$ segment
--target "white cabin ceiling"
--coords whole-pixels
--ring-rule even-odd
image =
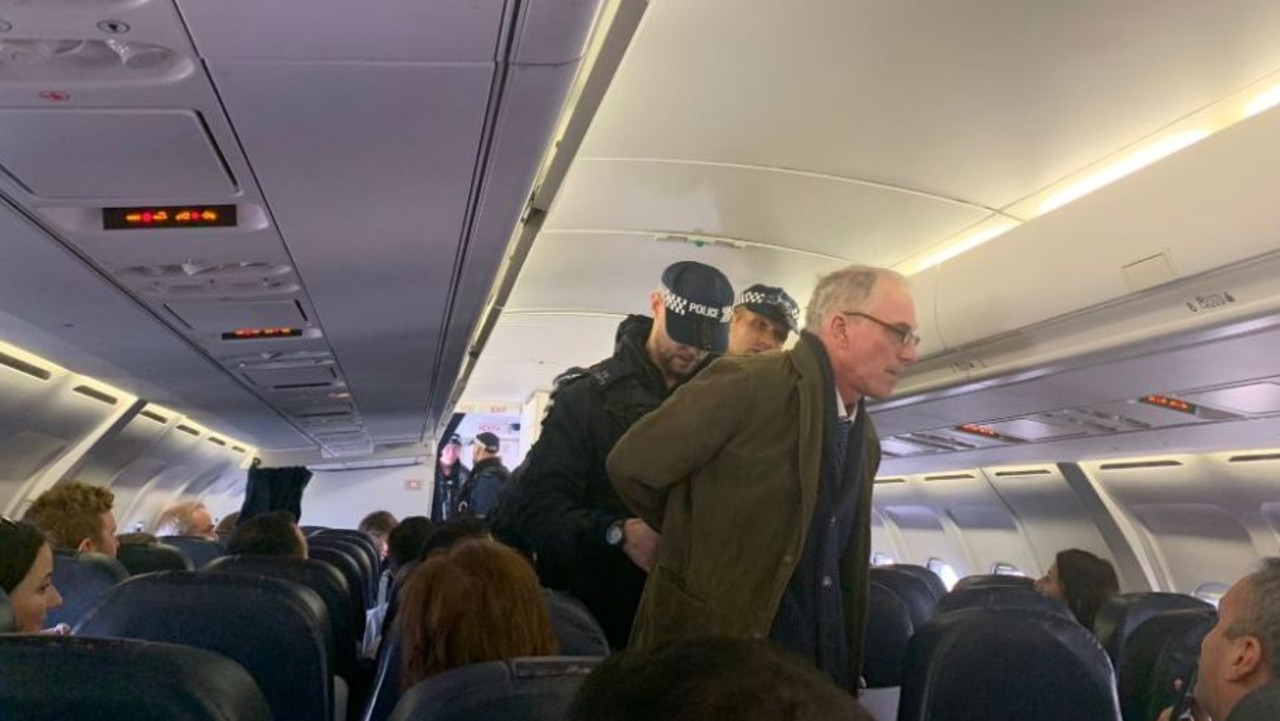
[[[599,109],[466,390],[468,400],[524,400],[531,388],[546,388],[561,369],[534,361],[547,355],[529,341],[528,315],[554,311],[559,336],[571,344],[554,352],[576,364],[592,364],[611,348],[614,327],[598,313],[647,312],[647,296],[667,262],[700,259],[724,270],[737,289],[758,281],[782,285],[804,304],[817,276],[852,261],[891,266],[930,251],[969,229],[1006,219],[1025,224],[999,241],[1034,244],[1040,232],[1037,207],[1044,193],[1280,71],[1280,5],[1264,0],[1210,6],[1194,0],[1161,3],[1057,2],[818,0],[796,4],[729,0],[653,1]],[[932,287],[921,289],[922,353],[939,351]],[[1123,216],[1125,226],[1159,227],[1159,198]],[[1213,178],[1184,179],[1164,190],[1194,198],[1192,182],[1215,183]],[[1053,220],[1080,228],[1105,222],[1097,213]],[[1241,223],[1244,234],[1271,234],[1270,221],[1260,218]],[[1039,291],[1051,298],[1053,286],[1040,286],[1018,302],[1034,308]],[[1158,248],[1159,238],[1134,236],[1116,241]],[[706,242],[701,247],[662,239],[672,235]],[[1202,156],[1220,151],[1204,143],[1194,148]],[[1267,188],[1249,187],[1236,192],[1271,193]]]

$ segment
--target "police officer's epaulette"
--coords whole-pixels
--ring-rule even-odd
[[[596,388],[603,390],[618,380],[631,374],[632,370],[619,360],[611,357],[597,363],[587,368],[577,367],[570,368],[555,378],[554,387],[557,391],[578,380],[588,377]]]

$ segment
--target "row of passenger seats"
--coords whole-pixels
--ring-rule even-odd
[[[1158,593],[1125,594],[1112,599],[1100,612],[1092,632],[1079,625],[1065,606],[1034,591],[1029,579],[1011,576],[984,576],[964,578],[950,593],[930,582],[923,567],[899,565],[872,569],[864,677],[870,689],[865,701],[880,718],[894,717],[901,721],[948,721],[954,719],[1116,719],[1150,721],[1172,701],[1173,678],[1186,678],[1196,659],[1200,640],[1216,620],[1216,611],[1206,603],[1182,594]]]
[[[599,626],[576,601],[549,591],[547,597],[564,655],[582,654],[571,660],[529,659],[431,679],[440,692],[416,692],[400,703],[398,642],[393,637],[384,643],[376,684],[363,710],[354,698],[346,715],[348,683],[374,671],[371,667],[362,668],[355,649],[365,621],[363,587],[352,590],[345,575],[318,557],[309,560],[255,556],[216,557],[199,571],[181,570],[152,572],[129,579],[117,560],[95,554],[66,554],[59,561],[69,596],[97,596],[88,612],[74,611],[76,639],[59,641],[44,651],[14,648],[12,653],[43,654],[45,669],[53,668],[63,643],[95,648],[93,637],[139,639],[154,642],[144,647],[126,642],[113,642],[123,655],[165,657],[166,644],[183,644],[214,652],[234,661],[261,690],[261,697],[277,721],[354,718],[385,721],[395,708],[440,707],[442,700],[486,679],[506,679],[495,687],[468,691],[464,696],[555,696],[567,685],[576,685],[598,658],[610,651]],[[363,569],[349,558],[347,566],[363,579]],[[0,665],[11,650],[0,641]],[[26,708],[0,704],[0,718],[9,718],[4,708]],[[324,540],[311,544],[314,551],[325,547]],[[352,554],[334,544],[334,553]],[[13,718],[41,718],[24,714]]]
[[[59,551],[55,553],[54,584],[63,592],[64,604],[50,613],[49,622],[73,625],[112,587],[130,576],[159,571],[192,570],[208,567],[227,553],[220,543],[202,537],[166,536],[155,544],[126,544],[121,546],[115,559],[100,554]],[[374,606],[381,569],[380,557],[373,543],[360,532],[340,529],[319,529],[312,532],[308,542],[311,557],[323,562],[337,571],[351,590],[355,607],[361,610]]]

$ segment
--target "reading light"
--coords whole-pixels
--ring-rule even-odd
[[[1198,130],[1191,130],[1172,135],[1160,141],[1145,147],[1113,163],[1056,193],[1041,203],[1037,210],[1039,214],[1047,213],[1082,197],[1201,140],[1209,135],[1208,131]]]

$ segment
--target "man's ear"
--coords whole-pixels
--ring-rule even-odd
[[[1233,653],[1227,673],[1228,680],[1237,681],[1251,676],[1261,670],[1264,661],[1260,640],[1254,635],[1243,635],[1234,640]]]
[[[650,309],[652,318],[657,318],[659,313],[663,307],[663,301],[661,295],[657,291],[651,292],[650,303]]]
[[[92,540],[86,536],[76,547],[77,552],[94,551],[95,547]]]

